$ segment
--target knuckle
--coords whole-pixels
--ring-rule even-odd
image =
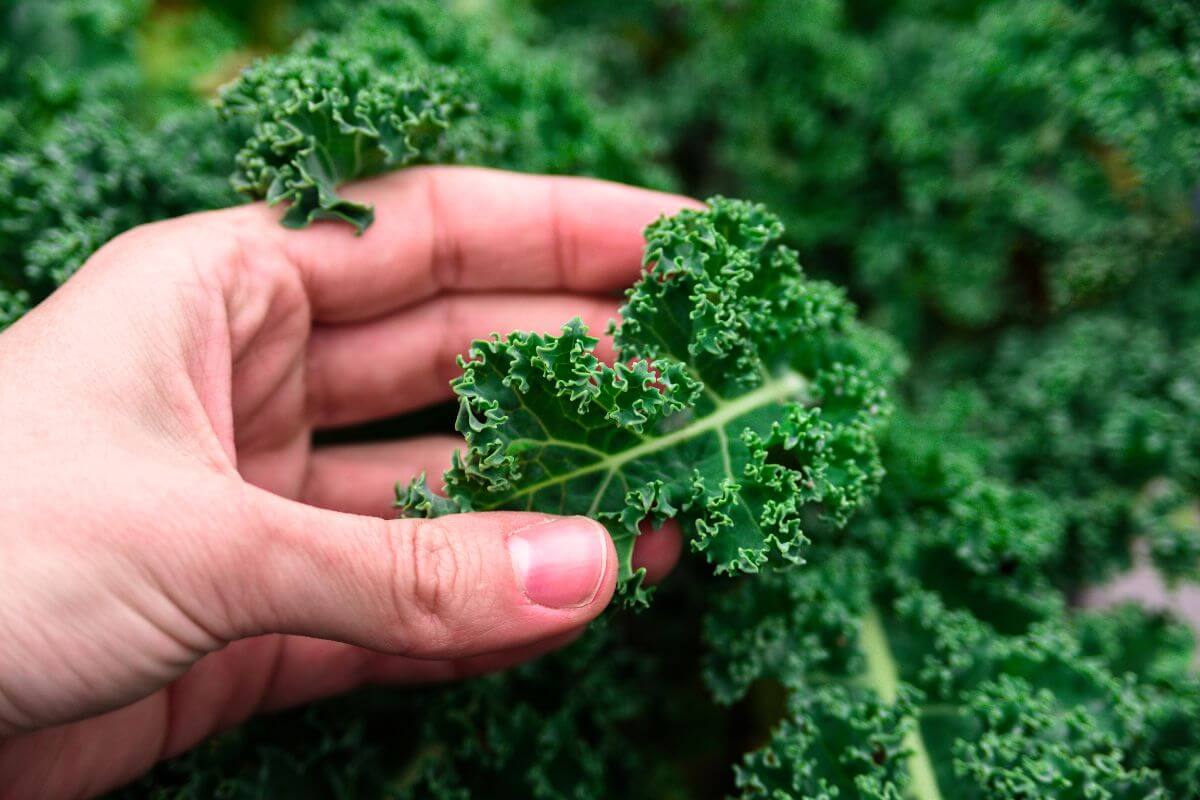
[[[547,185],[547,194],[549,209],[550,233],[552,256],[556,271],[556,282],[559,288],[568,288],[575,285],[578,272],[577,248],[563,214],[563,204],[561,194],[561,182],[552,179]]]
[[[428,248],[428,271],[439,290],[455,289],[461,286],[465,269],[465,255],[459,239],[449,227],[449,222],[452,216],[447,212],[440,177],[443,173],[435,169],[421,169],[417,174],[423,191],[429,241]]]
[[[396,557],[396,613],[405,628],[421,631],[420,644],[431,645],[452,637],[456,621],[460,619],[469,594],[469,588],[479,577],[479,568],[466,543],[465,537],[455,537],[444,524],[436,520],[421,520],[411,524]]]

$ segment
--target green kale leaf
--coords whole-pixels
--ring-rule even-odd
[[[642,153],[642,140],[629,136],[623,117],[598,111],[574,63],[552,51],[542,52],[497,32],[484,12],[457,14],[431,0],[377,0],[328,11],[339,26],[301,39],[290,51],[255,62],[221,92],[219,106],[228,128],[241,138],[233,186],[249,198],[290,204],[282,222],[289,227],[304,227],[319,219],[343,220],[362,231],[374,221],[372,208],[337,194],[342,184],[406,166],[421,164],[475,163],[533,172],[593,174],[616,180],[664,183]]]
[[[606,524],[618,548],[621,584],[631,602],[643,602],[646,593],[630,559],[640,523],[679,518],[694,550],[703,553],[718,573],[756,572],[769,561],[801,563],[807,515],[841,525],[874,491],[882,475],[875,437],[890,408],[886,386],[897,362],[889,342],[860,328],[842,291],[804,276],[794,252],[781,244],[782,224],[762,207],[715,197],[706,211],[685,211],[649,226],[643,276],[628,294],[615,335],[618,353],[614,367],[599,361],[595,340],[576,319],[557,336],[522,333],[475,343],[453,386],[461,404],[457,427],[468,443],[445,476],[448,499],[434,497],[422,478],[399,492],[398,505],[404,514],[434,516],[457,511],[512,509],[590,516]]]
[[[454,122],[469,116],[475,107],[460,90],[457,76],[448,70],[418,69],[399,75],[384,74],[367,56],[300,52],[254,65],[222,93],[221,109],[226,120],[250,119],[253,130],[238,154],[234,186],[238,191],[274,204],[287,200],[290,204],[282,222],[289,227],[304,227],[318,219],[340,219],[351,223],[361,232],[374,220],[371,207],[337,196],[337,187],[349,180],[416,163],[461,161],[462,145],[449,135]]]

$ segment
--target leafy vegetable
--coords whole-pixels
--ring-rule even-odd
[[[780,213],[804,262],[814,270],[829,270],[870,299],[869,312],[910,345],[925,346],[945,328],[981,331],[999,322],[1030,322],[1115,294],[1190,235],[1191,193],[1197,182],[1200,15],[1188,0],[971,0],[948,2],[833,0],[649,0],[633,3],[570,3],[534,0],[563,34],[576,38],[608,67],[610,85],[643,113],[643,125],[661,131],[691,192],[732,192],[766,202]]]
[[[576,322],[557,335],[519,333],[477,344],[456,384],[466,445],[440,498],[419,482],[401,495],[408,514],[500,507],[594,514],[608,526],[621,550],[624,596],[641,614],[611,613],[575,646],[514,671],[444,689],[375,691],[259,720],[165,764],[122,796],[166,798],[802,798],[1183,798],[1200,796],[1200,683],[1195,674],[1195,621],[1135,606],[1080,608],[1081,599],[1138,561],[1178,585],[1200,573],[1200,242],[1194,218],[1200,144],[1200,13],[1190,0],[713,0],[434,2],[430,0],[12,0],[0,12],[0,330],[48,295],[109,238],[146,221],[261,197],[284,203],[289,224],[329,218],[367,225],[372,213],[341,195],[344,182],[408,164],[462,162],[605,178],[765,201],[773,210],[724,199],[650,227],[644,275],[624,306],[614,365],[599,363],[591,336]],[[641,522],[679,517],[695,551],[650,598],[628,559]],[[854,307],[910,349],[906,377],[888,337],[858,322]],[[426,417],[386,423],[388,431],[426,432]]]
[[[1042,508],[1040,547],[1028,547],[1021,534],[1029,527],[1032,497],[1020,498],[998,484],[981,504],[976,483],[951,477],[977,469],[969,452],[949,447],[934,429],[901,418],[884,443],[884,463],[911,476],[909,485],[885,486],[872,510],[837,542],[823,537],[804,567],[744,581],[711,609],[704,630],[710,649],[704,674],[715,696],[726,703],[739,701],[765,680],[780,682],[791,695],[787,715],[764,748],[749,756],[738,772],[743,797],[771,797],[763,787],[782,787],[780,797],[818,797],[832,787],[863,797],[969,798],[1070,797],[1166,797],[1175,775],[1142,746],[1146,738],[1163,735],[1164,721],[1147,719],[1155,689],[1135,683],[1156,675],[1165,696],[1194,681],[1176,659],[1192,650],[1191,638],[1133,608],[1090,615],[1077,627],[1053,588],[1040,576],[1062,524]],[[834,702],[840,718],[827,719],[826,702]],[[1144,658],[1134,672],[1125,672],[1133,657]]]
[[[303,227],[320,218],[343,219],[362,231],[374,220],[370,207],[339,198],[335,189],[346,181],[414,163],[461,161],[464,146],[448,134],[459,120],[472,114],[472,104],[458,91],[454,74],[421,71],[409,77],[397,77],[379,70],[366,58],[300,52],[287,58],[267,61],[249,69],[222,94],[222,111],[229,120],[243,116],[252,120],[253,132],[238,154],[234,188],[269,203],[290,202],[282,222],[289,227]]]
[[[639,602],[644,596],[630,559],[639,524],[679,516],[690,535],[692,548],[705,554],[717,573],[756,572],[771,559],[800,564],[805,510],[813,507],[838,525],[872,493],[882,473],[872,435],[888,413],[886,344],[857,326],[852,307],[834,286],[805,278],[792,251],[781,245],[782,225],[762,207],[716,198],[706,212],[686,211],[653,224],[647,231],[646,272],[629,294],[616,335],[617,365],[605,365],[594,354],[596,342],[576,320],[558,336],[522,334],[476,343],[454,387],[460,401],[458,426],[469,446],[446,475],[448,502],[431,496],[422,478],[399,496],[402,511],[430,515],[501,508],[588,515],[606,522],[617,545],[621,578]]]
[[[582,100],[587,94],[567,62],[495,36],[485,42],[478,29],[464,25],[432,0],[372,3],[336,14],[343,24],[335,33],[310,36],[287,53],[255,63],[221,93],[220,107],[226,120],[248,124],[250,132],[238,154],[234,188],[252,198],[291,204],[283,224],[300,228],[320,218],[342,219],[363,231],[374,219],[370,208],[340,198],[336,189],[350,180],[417,163],[486,163],[549,172],[585,172],[599,168],[610,176],[632,175],[629,166],[643,157],[638,145],[622,136]]]

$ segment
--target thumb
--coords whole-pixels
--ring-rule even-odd
[[[389,653],[428,658],[455,658],[512,648],[572,630],[596,617],[610,601],[615,587],[617,567],[614,546],[602,525],[584,517],[554,517],[535,513],[497,512],[454,515],[432,520],[388,520],[326,511],[263,493],[251,512],[248,535],[255,544],[251,586],[235,616],[246,620],[242,634],[289,633],[341,641]]]

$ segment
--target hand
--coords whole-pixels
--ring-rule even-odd
[[[379,221],[361,238],[340,224],[285,231],[275,211],[256,205],[171,220],[130,231],[103,248],[67,285],[0,338],[0,798],[89,796],[114,786],[254,713],[312,700],[367,682],[435,682],[508,667],[565,644],[606,606],[615,588],[615,552],[603,529],[589,520],[513,512],[464,515],[432,521],[388,520],[392,484],[422,471],[440,476],[457,441],[444,435],[377,445],[311,448],[312,430],[397,414],[448,398],[455,357],[479,336],[516,329],[552,330],[577,314],[599,331],[616,312],[614,293],[638,276],[643,225],[688,203],[681,198],[584,179],[522,176],[478,169],[418,168],[361,185],[348,192],[377,205]],[[656,578],[671,568],[680,548],[677,530],[642,536],[636,558]]]

